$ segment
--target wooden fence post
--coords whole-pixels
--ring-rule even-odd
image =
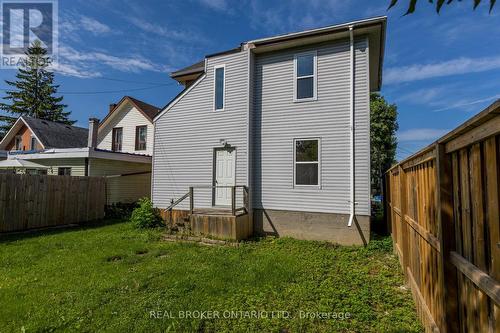
[[[407,277],[407,268],[409,265],[409,260],[410,256],[409,251],[409,234],[408,229],[409,227],[405,219],[408,212],[407,205],[408,205],[407,186],[406,173],[402,166],[403,165],[399,165],[399,178],[400,182],[399,186],[400,202],[400,209],[401,217],[400,215],[401,226],[400,230],[402,241],[402,245],[401,249],[402,253],[403,269],[405,277]]]
[[[454,208],[453,203],[453,188],[451,156],[446,155],[444,144],[436,144],[436,176],[437,180],[436,197],[436,218],[440,243],[440,260],[438,261],[439,269],[439,286],[441,290],[440,296],[439,305],[444,315],[438,318],[440,329],[444,332],[458,332],[458,310],[457,287],[457,273],[455,268],[450,261],[450,252],[455,250],[455,230],[453,212]]]

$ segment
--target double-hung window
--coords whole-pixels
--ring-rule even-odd
[[[136,133],[135,146],[135,150],[146,150],[147,132],[147,126],[136,126]]]
[[[123,129],[121,128],[113,128],[112,135],[112,150],[115,151],[122,151],[122,139]]]
[[[317,52],[308,52],[295,55],[294,60],[294,102],[317,100]]]
[[[296,139],[294,142],[294,186],[320,186],[320,139]]]
[[[225,65],[214,66],[214,111],[220,111],[224,110],[225,100]]]

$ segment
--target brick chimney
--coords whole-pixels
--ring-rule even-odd
[[[99,124],[100,120],[96,118],[89,118],[89,122],[88,141],[88,147],[91,148],[96,148],[97,144],[97,137]]]
[[[109,113],[111,113],[111,112],[117,105],[118,104],[111,103],[109,106]]]

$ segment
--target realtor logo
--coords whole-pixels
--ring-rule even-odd
[[[57,57],[57,0],[46,0],[42,1],[34,0],[1,0],[2,27],[2,40],[0,56],[1,56],[0,68],[9,68],[18,67],[28,47],[37,39],[41,41],[43,46],[47,50],[47,54],[54,62]]]

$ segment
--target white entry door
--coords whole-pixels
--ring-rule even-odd
[[[235,186],[235,161],[236,149],[221,149],[216,151],[215,162],[215,186]],[[214,202],[216,206],[231,206],[231,188],[227,188],[216,188],[214,192],[215,198]]]

